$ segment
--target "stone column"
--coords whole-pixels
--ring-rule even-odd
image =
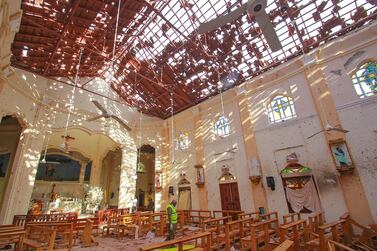
[[[250,109],[250,104],[248,96],[246,92],[242,87],[238,87],[236,91],[238,94],[237,98],[241,123],[242,131],[242,136],[244,144],[245,154],[247,162],[247,167],[249,168],[250,163],[249,163],[251,159],[256,159],[254,160],[259,161],[259,157],[257,144],[252,121]],[[263,182],[259,180],[259,183],[252,183],[250,180],[252,196],[255,211],[259,211],[259,207],[264,207],[268,213],[268,208],[267,201],[266,192],[263,186]],[[260,170],[262,177],[262,167]]]
[[[342,126],[338,115],[335,104],[333,100],[323,71],[320,64],[308,63],[309,61],[314,62],[318,59],[313,56],[308,56],[306,57],[312,57],[302,61],[302,64],[305,68],[305,75],[309,89],[311,95],[319,118],[322,129],[325,130],[326,124]],[[340,182],[347,207],[353,219],[362,224],[368,224],[374,221],[373,220],[369,205],[366,197],[365,192],[360,180],[357,168],[357,166],[351,174],[340,174]],[[328,146],[331,142],[340,141],[348,142],[346,136],[343,132],[335,131],[329,131],[323,134]],[[328,147],[328,154],[332,155],[330,147]],[[332,168],[336,169],[334,162]]]
[[[120,172],[119,200],[118,205],[119,208],[131,208],[133,200],[135,196],[137,174],[136,176],[137,148],[133,145],[127,144],[122,147],[122,158]]]
[[[205,161],[204,154],[203,127],[203,123],[200,112],[200,108],[196,108],[193,110],[195,130],[194,140],[196,163],[194,164],[203,165],[205,175],[206,175],[206,170],[204,164],[204,159]],[[199,206],[199,210],[207,210],[208,208],[208,194],[206,182],[207,178],[205,177],[205,183],[203,186],[199,187],[194,184],[197,187],[198,191]],[[196,183],[196,169],[195,172],[195,178],[193,179]]]
[[[79,183],[82,184],[84,183],[85,172],[86,170],[86,166],[88,163],[88,161],[82,161],[80,172]]]
[[[90,180],[89,182],[90,186],[100,186],[101,174],[102,168],[102,159],[99,157],[101,156],[96,156],[92,161],[92,165],[91,169]]]
[[[43,144],[46,132],[48,130],[47,125],[47,119],[48,115],[44,107],[38,106],[33,120],[21,133],[20,140],[18,144],[13,164],[10,170],[13,170],[10,174],[5,192],[0,215],[0,224],[9,224],[13,221],[13,216],[17,214],[26,214],[28,210],[29,204],[33,189],[41,152],[42,152]]]

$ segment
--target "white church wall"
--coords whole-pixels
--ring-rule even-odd
[[[373,41],[368,46],[356,49],[355,50],[329,62],[324,69],[328,82],[341,122],[343,128],[350,131],[346,135],[350,152],[364,188],[374,220],[377,221],[377,185],[376,181],[377,177],[377,128],[376,124],[377,118],[377,95],[365,98],[360,98],[355,91],[351,78],[357,67],[368,61],[377,59],[377,47],[376,38],[370,37]],[[349,64],[345,64],[351,57],[356,58]],[[332,72],[340,70],[341,76],[336,75]],[[353,56],[357,53],[362,54],[358,57]]]

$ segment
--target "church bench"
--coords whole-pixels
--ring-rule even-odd
[[[235,244],[236,246],[236,242],[241,240],[242,238],[246,236],[245,230],[245,226],[246,227],[251,225],[252,218],[248,218],[244,219],[241,219],[233,221],[230,221],[225,224],[225,231],[224,235],[217,236],[221,243],[222,238],[225,242],[225,251],[230,251],[231,245],[231,240],[234,246]]]
[[[304,220],[297,220],[280,226],[280,242],[283,242],[288,239],[294,242],[293,246],[293,250],[298,251],[302,250],[305,246],[305,244],[309,239],[309,230],[307,226],[307,222]]]
[[[293,246],[294,242],[288,239],[286,240],[273,249],[273,251],[293,251]]]
[[[351,240],[351,234],[348,227],[347,226],[347,222],[345,219],[341,219],[334,222],[323,225],[318,227],[318,233],[319,231],[318,237],[307,242],[306,241],[306,246],[307,250],[313,250],[326,251],[328,246],[328,240],[332,240],[336,242],[339,242],[345,245],[349,244]]]
[[[309,238],[311,239],[318,238],[318,234],[319,232],[318,227],[324,224],[323,216],[322,212],[318,212],[311,214],[308,218],[308,227],[310,231],[310,235]]]
[[[24,236],[26,233],[26,231],[22,230],[23,231],[17,230],[16,231],[6,232],[0,232],[0,247],[3,248],[8,246],[14,244],[14,250],[18,250],[16,251],[22,250]]]
[[[289,223],[301,220],[301,214],[299,213],[290,213],[286,215],[283,215],[283,223],[284,225]]]
[[[186,210],[188,218],[189,218],[189,223],[194,224],[200,227],[202,227],[202,223],[203,221],[208,219],[211,218],[211,211],[207,210]]]
[[[238,219],[252,218],[255,222],[260,221],[261,217],[261,216],[260,212],[251,212],[247,213],[239,213],[238,215]]]
[[[350,236],[348,240],[347,240],[349,244],[350,241],[352,245],[361,249],[372,250],[377,250],[377,245],[376,241],[377,237],[377,231],[369,227],[364,226],[360,224],[354,220],[350,217],[349,213],[345,213],[339,218],[346,221],[345,228],[345,232],[349,234]],[[358,229],[361,234],[355,234],[354,228]]]
[[[81,245],[82,247],[97,246],[98,244],[99,243],[95,241],[93,236],[92,234],[93,230],[93,226],[94,222],[92,220],[88,219],[86,219],[86,221],[81,238]]]
[[[115,217],[119,214],[118,213],[116,209],[107,209],[105,210],[98,210],[95,215],[95,216],[99,218],[99,222],[100,224],[104,222],[106,224],[111,217]]]
[[[99,218],[97,217],[90,217],[88,218],[80,218],[71,220],[69,221],[73,223],[74,232],[75,230],[77,233],[78,234],[83,231],[85,227],[88,220],[90,220],[92,223],[92,229],[95,230],[97,236],[99,233]]]
[[[4,226],[0,226],[0,233],[13,232],[17,231],[21,231],[25,229],[24,228],[20,226],[10,225],[2,225]]]
[[[262,221],[263,220],[268,220],[277,219],[278,221],[278,213],[276,211],[272,211],[274,212],[271,212],[267,214],[261,214],[260,216]]]
[[[52,230],[56,230],[55,247],[58,248],[69,249],[73,246],[74,240],[74,232],[73,223],[71,222],[32,222],[34,223],[30,223],[26,226],[26,230],[33,227],[43,227],[48,228]]]
[[[15,215],[13,219],[13,223],[12,224],[19,226],[25,226],[29,223],[36,222],[62,222],[60,221],[66,222],[78,218],[78,213],[74,212],[76,213],[66,213],[50,214],[30,215]]]
[[[29,248],[31,248],[37,251],[44,250],[54,250],[55,241],[56,237],[56,230],[49,227],[35,226],[28,226],[27,228],[27,232],[25,237],[23,240],[23,246]]]
[[[159,236],[163,236],[165,232],[166,224],[166,214],[162,212],[158,212],[160,213],[155,213],[151,215],[150,216],[151,220],[152,228],[154,228],[156,232]]]
[[[231,221],[231,216],[226,216],[228,217],[214,218],[208,219],[203,221],[202,223],[202,227],[203,231],[206,231],[211,233],[211,238],[212,244],[211,242],[211,247],[218,247],[220,242],[219,237],[221,235],[225,235],[225,224],[229,221]]]
[[[231,216],[233,221],[238,219],[238,214],[240,214],[244,213],[244,211],[232,210],[213,210],[212,213],[213,218],[224,217]]]
[[[113,233],[119,238],[123,238],[125,235],[130,233],[130,226],[133,225],[135,220],[137,220],[134,215],[130,214],[127,215],[123,215],[111,217],[108,219],[107,223],[108,224],[103,227],[103,236],[108,236],[111,234],[109,233]],[[137,234],[137,231],[134,232]]]
[[[271,246],[270,242],[276,244],[276,236],[278,236],[280,231],[279,227],[279,223],[277,218],[259,222],[251,224],[250,234],[249,234],[241,239],[241,251],[249,250],[251,248],[252,251],[257,251],[259,246],[263,244],[265,248]]]
[[[152,245],[146,245],[141,247],[139,251],[152,251],[158,249],[167,248],[172,246],[176,246],[178,251],[183,251],[184,245],[193,245],[192,249],[189,250],[194,251],[210,251],[212,250],[210,245],[211,241],[211,234],[208,232],[202,232],[193,235],[163,242],[151,244]]]

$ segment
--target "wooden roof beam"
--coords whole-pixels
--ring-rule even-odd
[[[67,21],[63,28],[62,33],[61,31],[59,39],[57,42],[56,46],[49,59],[45,68],[44,73],[45,74],[47,73],[49,68],[51,64],[52,59],[55,55],[59,47],[60,42],[62,41],[68,28],[71,23],[73,15],[74,15],[75,11],[79,5],[80,1],[81,0],[75,0]]]

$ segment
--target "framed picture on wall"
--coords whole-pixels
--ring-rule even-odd
[[[347,171],[352,170],[354,166],[353,163],[351,156],[349,152],[348,147],[345,141],[337,141],[339,142],[334,142],[330,143],[330,147],[332,155],[338,171]]]

